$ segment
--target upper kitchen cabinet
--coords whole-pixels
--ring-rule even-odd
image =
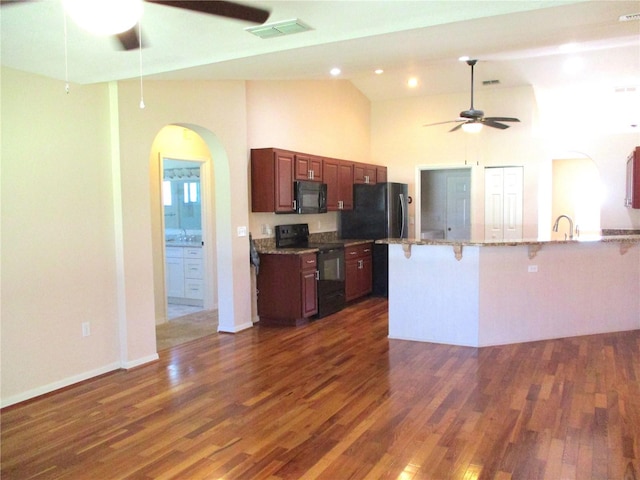
[[[323,181],[322,169],[323,163],[323,158],[307,154],[295,153],[295,180],[305,180],[321,182]]]
[[[354,163],[354,184],[366,184],[387,183],[387,167],[383,166],[360,163]]]
[[[380,165],[376,166],[376,183],[386,183],[387,181],[387,167],[385,166],[378,166]]]
[[[360,163],[354,163],[354,173],[353,184],[373,184],[377,183],[376,166],[368,164]]]
[[[353,210],[353,196],[354,162],[342,160],[323,158],[323,177],[324,181],[327,185],[327,211],[349,210]]]
[[[627,158],[627,166],[626,189],[625,206],[640,210],[640,146],[635,148]]]
[[[252,212],[294,213],[294,175],[295,153],[289,151],[270,148],[251,150],[251,176]]]

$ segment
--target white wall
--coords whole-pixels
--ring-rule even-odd
[[[2,403],[28,397],[120,366],[117,314],[115,236],[110,149],[110,111],[108,85],[81,86],[72,85],[70,94],[64,94],[64,83],[8,69],[2,69],[2,147],[2,256],[1,275],[2,289],[1,322]],[[82,338],[82,322],[90,322],[91,336]]]

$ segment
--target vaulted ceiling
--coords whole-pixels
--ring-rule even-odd
[[[285,1],[248,1],[243,3],[270,10],[269,23],[297,18],[312,28],[308,31],[267,39],[258,38],[244,30],[250,23],[180,10],[164,5],[146,3],[141,23],[145,49],[120,51],[112,38],[92,36],[66,18],[60,0],[3,3],[0,13],[2,65],[58,79],[79,83],[94,83],[142,76],[153,79],[329,79],[332,66],[342,69],[337,78],[348,79],[372,101],[403,97],[466,91],[469,87],[468,67],[457,60],[463,54],[480,60],[475,74],[478,85],[484,80],[499,80],[489,88],[523,85],[545,86],[580,81],[598,82],[612,88],[640,89],[640,23],[639,19],[621,21],[620,16],[640,14],[640,1],[497,1],[405,0],[351,1],[301,0]],[[419,83],[414,89],[407,86],[408,77],[416,77]],[[384,69],[384,74],[374,74],[375,69]]]

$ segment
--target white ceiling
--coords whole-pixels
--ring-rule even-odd
[[[498,87],[524,85],[545,86],[582,81],[596,82],[611,87],[636,87],[640,93],[640,21],[619,22],[619,16],[640,13],[640,1],[583,1],[429,0],[327,1],[323,0],[247,1],[243,3],[271,10],[268,23],[297,18],[312,27],[312,31],[270,39],[261,39],[244,31],[252,24],[146,3],[142,21],[143,41],[147,46],[141,51],[120,51],[113,39],[90,36],[67,19],[67,33],[65,42],[65,19],[60,0],[44,0],[6,5],[0,11],[2,65],[74,83],[93,83],[138,77],[142,68],[143,77],[155,79],[328,79],[331,67],[338,66],[343,70],[339,78],[349,80],[372,101],[419,95],[461,92],[469,89],[469,68],[456,60],[463,54],[480,60],[476,70],[476,89],[485,80],[501,80]],[[565,72],[563,63],[570,57],[579,57],[585,69],[572,75]],[[577,43],[574,53],[563,53],[558,47],[571,42]],[[419,78],[418,88],[409,89],[406,82],[410,75]],[[384,68],[384,75],[374,75],[375,68]]]

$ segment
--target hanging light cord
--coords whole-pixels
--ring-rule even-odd
[[[68,76],[68,43],[67,26],[67,22],[66,13],[63,9],[64,29],[64,45],[65,67],[65,91],[68,95],[70,91]]]
[[[141,19],[138,23],[139,50],[139,65],[140,87],[140,103],[139,105],[140,109],[144,109],[145,107],[143,92],[143,80],[142,75],[143,77],[142,62],[142,50],[143,46],[142,44]]]

